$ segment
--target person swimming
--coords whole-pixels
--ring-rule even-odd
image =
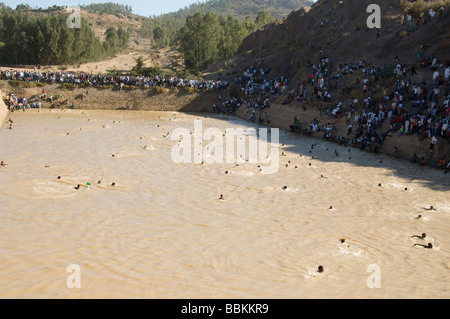
[[[79,190],[81,186],[79,183],[74,189]]]
[[[287,188],[287,186],[283,186],[282,189],[282,190],[286,190]]]
[[[422,217],[422,215],[419,215],[415,218],[417,219],[421,219]]]
[[[323,266],[319,266],[317,271],[320,273],[323,273],[324,270]]]
[[[417,235],[411,236],[411,238],[425,239],[427,237],[426,233],[423,233],[423,234],[419,236]]]
[[[5,161],[1,161],[0,163],[0,167],[4,167],[8,165],[5,163],[3,162]]]
[[[114,182],[110,185],[114,187],[115,185],[116,187],[116,183]]]
[[[429,207],[431,208],[422,208],[423,210],[428,211],[436,211],[436,209],[432,206]]]
[[[224,200],[224,198],[223,194],[221,194],[219,200]]]

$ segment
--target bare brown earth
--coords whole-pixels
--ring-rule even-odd
[[[217,94],[212,92],[187,92],[183,89],[174,90],[172,91],[167,89],[164,93],[156,93],[151,90],[143,90],[141,89],[120,91],[111,89],[87,88],[62,89],[60,84],[54,84],[45,86],[47,95],[47,99],[41,101],[43,108],[69,108],[74,102],[76,109],[96,109],[113,110],[124,109],[129,105],[131,110],[168,111],[203,112],[209,111],[217,99]],[[17,96],[25,97],[29,98],[35,95],[42,96],[42,88],[20,88],[10,87],[7,82],[3,81],[0,84],[0,88],[4,94],[12,92]],[[53,104],[48,100],[49,96],[53,96]],[[59,94],[61,97],[56,99]]]
[[[142,56],[144,59],[145,67],[151,67],[158,66],[164,70],[179,71],[184,63],[176,49],[150,50],[150,43],[144,44],[143,45],[142,40],[139,48],[135,47],[117,55],[115,57],[101,61],[88,63],[77,65],[45,65],[41,66],[41,71],[48,70],[58,71],[65,70],[69,72],[83,72],[95,74],[108,74],[108,72],[117,72],[125,74],[130,74],[131,70],[136,64],[136,59]],[[0,65],[0,70],[11,70],[22,71],[26,70],[33,71],[36,66],[30,65],[4,66]]]
[[[207,70],[209,74],[234,74],[241,75],[243,71],[251,66],[271,69],[269,76],[276,77],[283,75],[295,81],[307,79],[310,71],[307,65],[308,59],[313,64],[317,64],[322,57],[319,53],[322,49],[324,56],[328,57],[336,70],[338,64],[356,63],[361,59],[376,66],[393,65],[395,55],[399,57],[399,63],[410,66],[418,62],[417,53],[427,56],[435,55],[443,63],[450,62],[450,10],[446,10],[441,18],[436,17],[430,22],[416,26],[418,16],[414,15],[412,22],[401,24],[404,12],[398,0],[320,0],[310,8],[293,11],[289,16],[252,33],[246,38],[235,56],[227,60],[211,66]],[[376,38],[377,29],[367,29],[367,19],[369,15],[366,11],[369,4],[378,4],[381,9],[381,38]],[[424,50],[419,47],[427,42],[432,45]]]

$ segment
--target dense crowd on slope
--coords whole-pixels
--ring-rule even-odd
[[[248,107],[253,107],[250,120],[262,115],[266,104],[270,104],[269,97],[277,98],[282,95],[282,104],[289,104],[295,100],[305,107],[311,102],[320,104],[319,117],[327,117],[327,123],[320,125],[320,120],[316,118],[304,129],[299,119],[295,118],[291,130],[309,135],[323,133],[323,138],[340,144],[357,146],[366,151],[376,152],[390,134],[407,135],[415,134],[422,140],[430,140],[429,149],[431,153],[438,143],[448,143],[450,135],[448,124],[450,120],[450,67],[434,56],[417,55],[417,63],[413,65],[402,64],[399,57],[395,56],[393,65],[375,66],[367,63],[362,59],[356,63],[345,63],[334,66],[321,49],[318,63],[314,64],[308,61],[309,77],[290,87],[290,79],[282,76],[269,80],[264,76],[271,70],[252,66],[241,76],[235,78],[235,82],[239,87],[242,95],[250,102]],[[347,131],[343,136],[337,135],[336,127],[329,122],[343,117],[347,121]],[[346,101],[340,101],[333,96],[339,93],[344,97],[350,96],[356,90],[363,100],[351,97]],[[383,87],[382,83],[393,75],[395,84]],[[425,43],[419,47],[424,52],[431,44]],[[419,64],[423,76],[419,78],[417,70]],[[389,127],[382,133],[377,133],[381,127]],[[423,165],[424,157],[415,161]],[[383,98],[377,98],[381,90]],[[441,158],[440,167],[445,166]],[[400,150],[396,148],[396,155]]]

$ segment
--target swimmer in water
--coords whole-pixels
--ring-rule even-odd
[[[415,218],[417,219],[421,219],[422,217],[422,215],[419,215]]]
[[[60,180],[61,178],[61,176],[58,176],[57,179]]]
[[[321,178],[324,179],[329,179],[323,175],[321,175]]]
[[[321,273],[323,273],[324,270],[323,266],[319,266],[318,268],[318,272]]]
[[[431,208],[422,208],[423,210],[428,211],[436,211],[436,209],[432,206],[429,207]]]
[[[0,163],[0,167],[4,167],[8,165],[5,163],[3,162],[5,161],[1,161]]]
[[[110,185],[114,187],[115,185],[116,187],[116,182],[115,184],[114,182]]]
[[[419,246],[423,247],[427,249],[432,249],[433,247],[433,246],[430,242],[428,245],[416,244],[413,245],[415,246]]]
[[[410,237],[412,238],[425,239],[427,235],[424,233],[420,236],[416,235]]]
[[[219,200],[224,200],[223,194],[221,194]]]
[[[79,183],[74,189],[79,190],[81,186]]]
[[[282,190],[286,190],[287,188],[287,186],[283,186],[282,189]]]

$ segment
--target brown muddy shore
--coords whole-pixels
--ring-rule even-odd
[[[190,113],[212,113],[212,104],[217,104],[219,93],[225,100],[229,95],[229,91],[212,91],[202,92],[191,90],[187,91],[183,89],[173,90],[164,90],[164,92],[158,92],[151,90],[113,90],[109,88],[82,88],[64,89],[58,84],[45,86],[47,99],[41,100],[43,108],[68,108],[75,104],[75,109],[126,110],[128,105],[130,110],[149,111],[172,111]],[[430,139],[421,140],[416,135],[400,136],[390,132],[379,152],[409,161],[415,152],[419,158],[424,157],[428,166],[438,167],[441,157],[450,162],[450,142],[440,138],[438,143],[432,152],[429,151]],[[264,124],[272,127],[279,128],[284,131],[288,131],[296,116],[301,122],[303,127],[308,127],[310,122],[317,118],[322,126],[329,122],[336,126],[338,135],[346,136],[346,129],[347,125],[345,119],[337,119],[321,116],[316,108],[304,108],[298,104],[283,105],[275,99],[270,108],[265,110],[269,123]],[[11,91],[17,96],[29,98],[35,95],[42,96],[42,88],[35,88],[11,87],[6,81],[0,81],[0,87],[2,98]],[[235,112],[235,116],[250,121],[251,111],[241,107]],[[3,98],[0,105],[0,123],[3,124],[8,114]],[[389,126],[385,123],[379,130],[380,134],[389,131]],[[321,139],[324,134],[319,132],[313,137]],[[48,100],[49,96],[53,96],[53,104]],[[395,147],[399,149],[395,155]]]

